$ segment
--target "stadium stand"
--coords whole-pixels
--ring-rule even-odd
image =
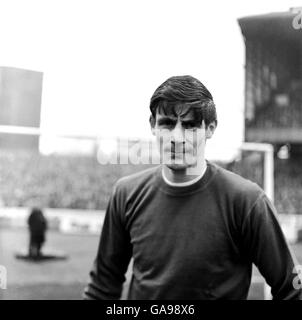
[[[0,153],[0,197],[2,205],[10,207],[28,207],[37,206],[51,208],[65,208],[99,210],[105,209],[114,183],[121,177],[147,168],[149,165],[100,165],[95,158],[80,156],[44,156],[38,153],[25,151],[8,151]],[[279,213],[292,214],[301,214],[302,196],[300,169],[299,161],[292,159],[285,160],[275,159],[275,204]],[[220,162],[219,164],[246,177],[262,186],[262,167],[255,164],[259,163],[258,155],[253,154],[245,157],[243,161],[226,164]]]

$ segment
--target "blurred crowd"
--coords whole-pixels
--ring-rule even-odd
[[[274,203],[278,213],[287,214],[302,214],[302,195],[301,180],[302,172],[301,161],[298,159],[281,159],[275,158],[274,163]],[[225,165],[226,168],[239,174],[255,182],[263,188],[264,187],[263,183],[264,167],[258,164],[264,161],[263,156],[259,153],[251,153],[244,158],[238,161]]]
[[[113,185],[121,177],[145,169],[149,165],[100,165],[95,158],[82,156],[45,156],[35,153],[11,151],[0,153],[0,198],[3,206],[16,207],[32,207],[65,208],[101,210],[106,208]],[[301,213],[302,201],[301,174],[302,169],[298,161],[276,159],[275,164],[275,204],[279,213]],[[218,163],[228,169],[238,173],[251,180],[256,182],[263,188],[263,167],[261,163],[261,153],[250,153],[238,161],[228,164]]]
[[[302,114],[301,110],[302,102],[302,98],[301,94],[302,90],[302,81],[291,81],[288,86],[288,87],[284,89],[284,93],[272,94],[272,97],[266,102],[258,106],[257,104],[253,120],[247,121],[246,126],[252,128],[263,128],[267,129],[272,128],[301,128],[302,124]]]
[[[37,207],[87,209],[104,209],[107,203],[114,183],[121,177],[144,168],[144,166],[118,165],[110,165],[104,166],[99,164],[95,158],[82,156],[44,156],[37,153],[33,153],[18,151],[0,153],[0,196],[2,205],[12,207]]]

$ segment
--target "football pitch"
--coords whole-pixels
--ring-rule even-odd
[[[98,246],[99,237],[91,235],[68,235],[53,231],[49,231],[47,235],[47,243],[45,249],[59,251],[68,254],[68,260],[46,261],[37,263],[18,260],[14,257],[16,252],[26,250],[28,239],[27,231],[23,229],[8,229],[0,228],[0,265],[6,266],[7,272],[7,290],[0,289],[0,299],[11,299],[15,300],[32,299],[58,299],[68,300],[81,299],[82,293],[88,279],[88,275]],[[263,282],[258,282],[252,285],[249,295],[249,299],[263,299]],[[291,246],[292,247],[300,264],[302,260],[302,243]],[[131,267],[127,273],[127,279],[122,298],[125,298],[128,287]]]

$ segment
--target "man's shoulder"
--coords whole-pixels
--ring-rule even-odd
[[[219,198],[224,200],[228,208],[232,208],[233,209],[227,212],[230,212],[232,217],[232,221],[235,221],[235,225],[238,226],[242,225],[243,222],[257,203],[262,206],[262,210],[258,210],[258,212],[254,212],[253,215],[259,217],[263,214],[263,206],[269,205],[268,199],[263,189],[259,185],[254,182],[245,178],[240,175],[235,173],[216,165],[217,171],[215,178],[215,192]]]
[[[264,190],[256,183],[238,174],[228,170],[216,164],[211,164],[216,167],[217,172],[216,177],[219,186],[228,192],[231,192],[237,194],[244,194],[251,197],[251,196],[258,197],[264,194]]]
[[[153,166],[155,167],[148,168],[146,169],[121,178],[116,182],[116,188],[122,190],[128,190],[138,189],[144,186],[151,185],[149,186],[153,185],[159,172],[160,168],[159,166]]]

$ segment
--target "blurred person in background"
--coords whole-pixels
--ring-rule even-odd
[[[120,299],[123,284],[130,259],[133,258],[133,271],[127,299],[144,299],[151,300],[168,299],[172,300],[181,299],[246,299],[250,287],[253,263],[257,266],[267,283],[271,286],[273,299],[300,299],[302,289],[294,289],[293,282],[297,275],[293,272],[296,262],[290,250],[277,219],[275,208],[261,188],[256,184],[205,159],[205,151],[206,141],[212,137],[217,125],[216,108],[211,94],[201,82],[191,76],[178,76],[170,78],[157,88],[151,99],[150,106],[151,115],[150,119],[151,129],[156,138],[162,161],[160,165],[121,179],[115,185],[107,208],[98,250],[90,275],[90,280],[84,292],[84,299]],[[232,93],[226,99],[226,104],[232,106]],[[228,125],[235,126],[235,122]]]
[[[29,249],[29,256],[32,258],[38,258],[42,256],[41,250],[43,245],[45,241],[45,236],[47,228],[47,221],[43,214],[42,210],[39,208],[33,208],[29,216],[28,221],[28,225],[30,234]]]

